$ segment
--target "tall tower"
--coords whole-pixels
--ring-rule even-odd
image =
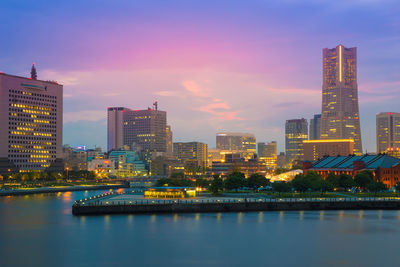
[[[321,114],[315,114],[313,118],[311,120],[310,118],[309,135],[309,139],[312,140],[319,140],[320,138],[321,120]]]
[[[31,79],[33,80],[37,80],[37,73],[35,65],[35,63],[32,64],[31,73]]]
[[[383,112],[376,115],[376,127],[377,149],[377,153],[385,152],[389,149],[400,149],[400,113],[392,112]]]
[[[351,48],[347,48],[339,44],[336,48],[330,49],[327,48],[323,49],[323,72],[321,130],[321,139],[354,139],[354,154],[362,154],[362,144],[360,126],[358,100],[357,71],[357,52],[356,47]]]
[[[303,141],[308,139],[308,123],[306,119],[302,118],[303,119],[297,119],[287,120],[285,126],[285,148],[286,156],[289,161],[298,160],[303,160]]]

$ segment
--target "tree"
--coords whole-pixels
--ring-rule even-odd
[[[184,173],[182,172],[173,172],[170,176],[170,178],[184,178]]]
[[[205,179],[199,177],[199,178],[196,179],[195,184],[197,187],[208,188],[209,186],[209,181]]]
[[[400,193],[400,182],[398,182],[395,186],[395,190],[399,193]]]
[[[369,173],[363,171],[357,174],[356,175],[354,179],[355,182],[358,187],[362,188],[366,188],[367,185],[373,181],[373,177],[370,176]]]
[[[245,186],[247,182],[244,174],[240,172],[234,172],[230,174],[229,174],[226,180],[225,181],[225,187],[230,190],[234,190],[237,192],[239,188],[243,187]]]
[[[256,190],[260,187],[262,187],[267,185],[270,183],[269,179],[266,179],[263,175],[257,174],[252,174],[247,180],[247,185],[254,190]]]
[[[330,172],[325,179],[327,181],[335,188],[339,187],[340,185],[339,180],[339,176],[336,175],[332,172]]]
[[[323,179],[322,178],[319,174],[313,171],[310,171],[309,173],[308,171],[304,177],[306,181],[310,184],[310,188],[315,191],[319,191],[321,187],[321,183]]]
[[[213,179],[209,188],[211,192],[215,195],[219,194],[221,190],[222,192],[224,185],[224,184],[223,180],[218,176],[220,175],[214,175]]]
[[[273,189],[276,193],[277,191],[280,197],[281,193],[285,192],[289,192],[291,188],[290,184],[285,182],[275,182],[273,183],[272,184]]]
[[[321,191],[321,195],[325,193],[333,190],[334,188],[334,187],[331,182],[325,179],[326,180],[321,180],[320,184],[319,185],[319,190]]]
[[[305,176],[302,174],[297,174],[292,181],[292,185],[296,191],[303,192],[307,191],[311,186],[311,184],[309,180],[305,179]]]
[[[372,180],[374,181],[372,181],[366,185],[366,188],[369,190],[367,191],[373,192],[376,196],[377,192],[379,192],[387,189],[385,184],[381,183],[383,182]]]
[[[168,186],[169,182],[169,179],[165,178],[161,178],[155,182],[154,186],[158,187],[167,186]]]
[[[341,187],[347,190],[351,188],[357,184],[355,182],[351,175],[345,174],[341,174],[339,177],[339,187]]]

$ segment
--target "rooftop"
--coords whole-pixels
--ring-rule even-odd
[[[354,161],[362,161],[365,165],[365,169],[375,169],[379,167],[384,168],[389,168],[396,165],[400,163],[400,159],[390,156],[384,154],[372,155],[364,154],[366,155],[358,156],[353,155],[345,156],[330,156],[324,157],[312,163],[310,170],[315,169],[352,169]]]

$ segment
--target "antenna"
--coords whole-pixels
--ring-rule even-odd
[[[158,110],[158,101],[155,101],[153,104],[154,110]]]

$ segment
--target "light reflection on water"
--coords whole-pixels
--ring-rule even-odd
[[[393,261],[397,256],[397,245],[400,238],[400,211],[381,210],[349,211],[311,211],[212,213],[89,216],[75,217],[71,215],[71,205],[74,200],[89,197],[103,192],[71,192],[0,198],[0,252],[1,266],[87,266],[136,265],[186,266],[190,265],[239,266],[397,266]]]

